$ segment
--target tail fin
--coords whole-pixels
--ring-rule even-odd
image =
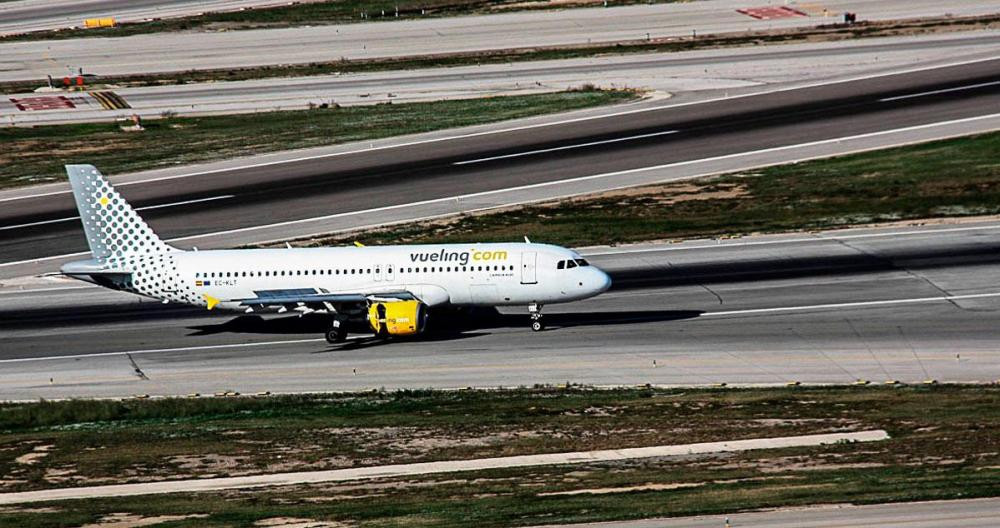
[[[150,228],[129,204],[114,189],[93,165],[65,165],[89,247],[95,259],[104,259],[176,251],[176,249],[163,242]]]

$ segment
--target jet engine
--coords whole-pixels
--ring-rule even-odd
[[[371,328],[378,336],[406,336],[419,334],[425,329],[427,318],[427,305],[418,300],[381,300],[370,303],[368,310],[368,321]]]

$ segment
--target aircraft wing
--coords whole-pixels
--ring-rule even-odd
[[[329,309],[332,305],[340,312],[342,308],[363,306],[370,300],[382,299],[401,300],[412,300],[417,298],[408,291],[333,293],[320,289],[304,288],[303,289],[255,290],[256,297],[243,299],[236,299],[241,306],[256,307],[280,307],[293,308],[299,306],[304,306],[317,310]]]

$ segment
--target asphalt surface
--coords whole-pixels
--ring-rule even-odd
[[[0,123],[24,126],[53,123],[111,121],[137,114],[145,118],[157,118],[165,112],[188,115],[303,109],[312,104],[364,105],[549,92],[590,84],[607,87],[627,86],[649,91],[657,95],[672,94],[674,101],[691,101],[707,93],[741,93],[766,85],[814,82],[969,59],[995,57],[1000,53],[1000,33],[993,30],[951,34],[788,45],[706,50],[658,54],[632,54],[579,59],[305,77],[113,89],[130,106],[124,109],[106,109],[97,98],[79,94],[74,108],[24,111],[9,101],[0,100]],[[24,99],[38,94],[11,94],[8,99]]]
[[[45,79],[46,73],[58,78],[79,69],[99,75],[126,74],[338,60],[389,57],[554,45],[690,36],[694,32],[699,34],[810,26],[838,21],[836,17],[815,16],[760,20],[738,13],[736,9],[765,4],[743,0],[715,0],[603,8],[558,10],[294,28],[219,32],[167,33],[115,38],[89,38],[0,44],[0,81]],[[966,0],[944,3],[933,0],[830,0],[821,3],[830,12],[853,11],[863,20],[896,19],[928,16],[989,14],[999,11],[994,0]]]
[[[812,235],[791,235],[585,251],[591,261],[612,273],[612,290],[588,301],[545,307],[549,331],[532,333],[522,309],[484,310],[471,314],[436,313],[432,317],[433,331],[419,340],[376,343],[361,336],[344,345],[330,346],[318,334],[327,324],[323,318],[273,317],[266,320],[143,301],[139,298],[96,288],[65,289],[59,282],[33,291],[0,293],[0,399],[21,399],[212,393],[231,390],[247,393],[398,388],[532,385],[538,383],[705,385],[717,384],[851,383],[859,379],[874,382],[990,382],[1000,377],[996,345],[1000,332],[1000,223],[988,223],[858,230]],[[137,378],[134,368],[139,367],[149,380]]]
[[[0,35],[13,34],[32,31],[78,27],[83,26],[85,18],[112,17],[121,22],[132,22],[152,18],[162,18],[186,16],[209,11],[235,10],[247,7],[288,4],[287,0],[22,0],[0,3]]]
[[[709,102],[663,108],[538,128],[462,137],[430,144],[411,144],[385,150],[364,150],[333,157],[309,158],[283,163],[221,171],[190,178],[152,181],[119,189],[135,206],[142,207],[212,199],[145,211],[144,216],[163,238],[172,239],[222,232],[226,234],[214,242],[191,239],[178,245],[208,247],[276,238],[275,233],[232,233],[264,224],[298,223],[282,226],[281,238],[315,232],[305,219],[351,213],[360,208],[377,209],[454,196],[457,191],[470,194],[610,173],[609,183],[635,184],[619,172],[769,149],[780,149],[792,143],[804,143],[979,116],[1000,106],[1000,59],[963,65]],[[70,193],[52,194],[46,194],[4,202],[0,217],[0,267],[11,270],[10,263],[86,250]],[[55,269],[55,263],[27,264],[34,274]],[[787,160],[778,155],[771,162]]]
[[[868,505],[860,506],[841,504],[734,514],[727,516],[707,516],[687,518],[667,518],[630,521],[565,525],[546,525],[547,528],[723,528],[727,520],[733,528],[861,528],[876,526],[904,526],[914,528],[978,528],[995,524],[1000,520],[1000,498],[983,499]]]

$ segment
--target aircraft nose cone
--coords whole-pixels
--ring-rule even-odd
[[[608,290],[612,283],[610,276],[604,271],[598,270],[599,274],[597,284],[597,294]]]

